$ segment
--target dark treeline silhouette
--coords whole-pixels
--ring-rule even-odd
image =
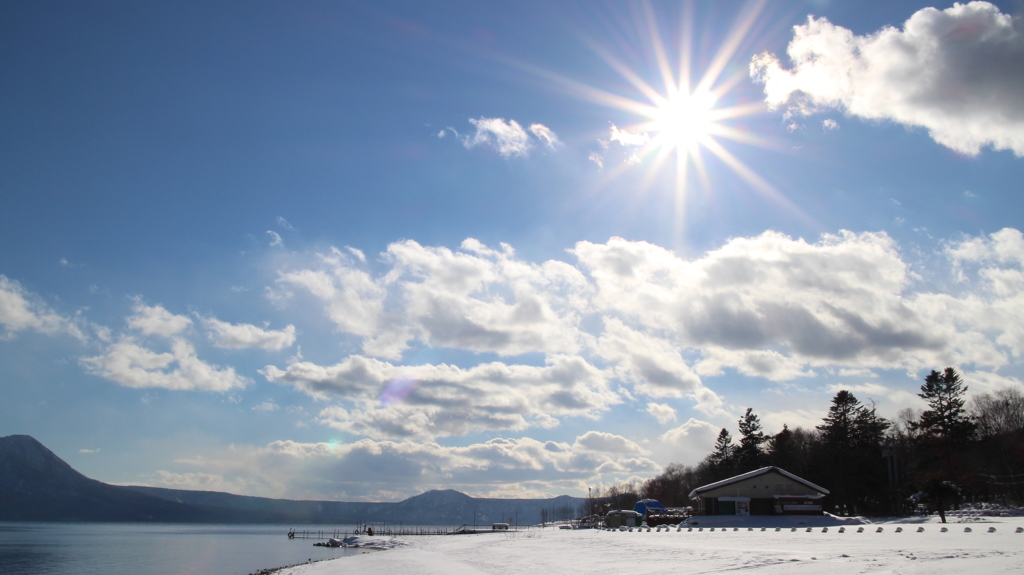
[[[596,497],[578,510],[581,516],[588,510],[629,509],[640,498],[654,498],[671,508],[691,505],[688,495],[694,488],[772,464],[829,489],[824,510],[841,515],[906,515],[922,506],[945,519],[945,512],[963,502],[992,502],[1008,505],[1024,503],[1024,396],[1017,387],[965,398],[967,387],[954,368],[946,368],[943,372],[931,371],[918,394],[929,406],[924,411],[904,410],[892,421],[878,416],[873,403],[863,404],[848,389],[837,392],[820,424],[812,429],[783,427],[776,435],[766,435],[751,407],[738,420],[739,439],[735,441],[726,428],[721,430],[710,454],[694,466],[672,463],[661,474],[640,483],[632,482],[597,491]]]

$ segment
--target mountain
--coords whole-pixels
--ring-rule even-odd
[[[211,520],[209,512],[89,479],[75,470],[32,437],[22,434],[0,438],[0,520],[63,521],[175,521],[198,522]]]
[[[474,498],[454,490],[432,490],[397,503],[376,503],[288,500],[243,496],[218,492],[194,491],[138,486],[125,488],[195,507],[243,511],[277,519],[268,522],[291,523],[313,523],[345,525],[367,523],[457,526],[465,524],[487,525],[498,522],[533,524],[541,522],[541,510],[548,510],[551,518],[561,515],[572,517],[584,499],[563,496],[547,499],[500,499]]]
[[[32,437],[23,434],[0,438],[0,521],[125,521],[321,524],[348,525],[367,523],[458,526],[464,524],[486,525],[497,522],[531,524],[540,523],[543,509],[549,517],[573,516],[584,499],[566,496],[546,499],[499,499],[473,498],[455,490],[433,490],[396,503],[341,502],[275,499],[206,491],[195,491],[139,486],[114,486],[85,477]]]

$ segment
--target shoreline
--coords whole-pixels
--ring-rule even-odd
[[[433,575],[483,574],[522,575],[562,572],[631,572],[640,567],[648,574],[677,574],[681,569],[709,574],[723,574],[752,569],[762,575],[808,575],[827,572],[831,575],[855,575],[866,571],[934,575],[958,575],[971,571],[995,575],[1017,573],[1024,562],[1024,517],[991,517],[952,523],[904,518],[874,518],[855,524],[841,522],[828,525],[776,525],[780,528],[746,525],[690,526],[623,531],[540,529],[503,537],[426,537],[402,543],[382,554],[346,556],[341,564],[330,560],[282,569],[280,575],[340,575],[349,571]]]

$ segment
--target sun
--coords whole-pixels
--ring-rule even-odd
[[[659,148],[692,154],[696,153],[699,146],[707,146],[709,139],[717,130],[715,107],[718,98],[710,91],[702,91],[686,94],[678,93],[666,99],[651,111],[651,120],[643,127],[654,134],[650,144]]]
[[[688,217],[686,213],[692,192],[714,195],[713,172],[724,169],[739,177],[750,189],[805,220],[804,213],[732,151],[734,142],[781,151],[782,145],[756,133],[739,120],[766,112],[764,101],[748,101],[734,93],[750,78],[746,66],[736,66],[735,60],[768,4],[768,0],[747,0],[730,29],[706,58],[699,56],[694,46],[695,1],[684,1],[678,27],[670,28],[669,37],[677,39],[670,47],[664,40],[664,19],[656,15],[650,2],[638,2],[634,29],[639,31],[636,51],[609,44],[603,37],[587,39],[592,50],[626,82],[613,89],[601,88],[552,73],[534,70],[578,97],[615,109],[620,120],[610,123],[610,135],[597,139],[602,148],[589,156],[598,167],[605,182],[642,173],[629,190],[638,201],[651,192],[673,195],[676,241],[681,244]],[[667,186],[663,174],[671,174],[672,183]],[[639,61],[623,56],[640,54]]]

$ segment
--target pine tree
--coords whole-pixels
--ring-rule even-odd
[[[752,412],[752,408],[747,408],[744,416],[739,419],[738,425],[741,436],[736,453],[737,460],[742,471],[749,471],[760,467],[763,460],[762,446],[768,439],[763,432],[758,417]]]
[[[834,396],[829,412],[818,429],[821,433],[821,461],[827,464],[824,468],[826,484],[830,485],[832,503],[849,513],[861,513],[875,511],[883,505],[884,485],[886,478],[882,464],[881,450],[885,431],[889,426],[889,422],[877,416],[874,408],[868,409],[849,391],[841,390]]]
[[[732,437],[724,427],[718,435],[713,452],[708,457],[708,461],[716,471],[723,471],[727,469],[731,469],[733,466],[735,447],[732,443]]]
[[[922,413],[916,427],[924,434],[941,439],[949,444],[962,445],[970,441],[974,435],[977,426],[966,413],[964,396],[968,388],[954,368],[948,367],[941,374],[934,370],[926,377],[919,396],[928,402],[930,408]]]

